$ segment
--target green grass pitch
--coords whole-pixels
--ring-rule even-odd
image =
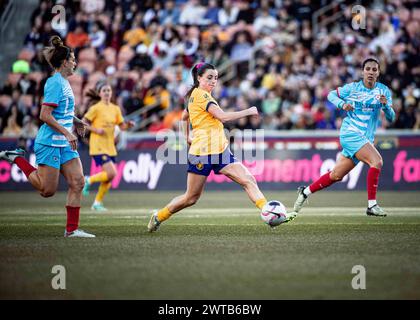
[[[150,209],[164,206],[178,192],[127,192],[111,191],[105,202],[110,211],[106,213],[96,213],[89,210],[94,194],[84,199],[81,215],[81,228],[98,236],[94,239],[63,239],[65,192],[44,200],[34,192],[0,192],[0,299],[420,299],[420,196],[414,192],[379,192],[379,202],[390,214],[385,218],[366,217],[365,212],[366,192],[348,192],[326,191],[313,195],[309,204],[295,220],[272,230],[261,221],[258,210],[249,201],[244,192],[205,192],[198,204],[177,214],[163,224],[157,233],[149,234],[146,229]],[[66,290],[54,290],[51,285],[53,265],[63,265],[66,271]],[[351,285],[354,275],[351,271],[354,265],[364,265],[366,272],[366,290],[354,290]],[[296,197],[296,192],[268,193],[266,198],[280,200],[290,209]]]

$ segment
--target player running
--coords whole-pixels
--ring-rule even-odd
[[[189,137],[188,126],[184,129],[187,140],[190,145],[188,159],[189,164],[187,180],[187,189],[185,193],[175,198],[166,206],[158,211],[154,209],[148,225],[149,233],[157,230],[161,224],[175,213],[196,203],[202,194],[206,180],[212,170],[217,174],[223,174],[239,184],[244,188],[252,202],[260,209],[266,204],[266,199],[260,190],[255,179],[244,165],[235,159],[228,146],[228,142],[224,133],[223,122],[234,121],[247,116],[257,116],[258,112],[256,106],[237,112],[225,112],[221,109],[216,101],[211,95],[212,90],[216,87],[218,79],[218,72],[213,65],[206,63],[201,63],[194,66],[192,70],[194,84],[187,94],[188,105],[183,114],[183,120],[190,122],[193,130],[192,142]]]
[[[130,128],[134,125],[134,121],[129,121],[125,122],[119,106],[111,102],[112,90],[110,84],[103,82],[98,82],[96,90],[91,90],[87,94],[95,104],[90,107],[88,111],[84,116],[83,121],[89,123],[87,129],[91,131],[89,143],[89,153],[94,159],[97,166],[102,166],[102,171],[92,176],[85,176],[85,184],[82,195],[87,196],[89,193],[89,187],[94,183],[100,182],[100,186],[91,209],[97,211],[108,211],[103,205],[103,200],[105,195],[111,187],[111,183],[117,172],[114,164],[117,153],[115,145],[114,132],[117,124],[121,130],[126,130]]]
[[[377,203],[376,196],[380,172],[383,164],[382,158],[373,143],[380,110],[384,111],[386,119],[390,122],[394,121],[395,113],[392,107],[392,98],[391,93],[387,86],[376,81],[380,73],[379,63],[376,59],[370,58],[364,61],[362,65],[363,75],[363,80],[345,85],[330,92],[328,98],[335,106],[347,111],[347,116],[343,121],[340,132],[340,142],[343,150],[335,166],[331,172],[326,173],[308,187],[299,187],[298,192],[298,197],[294,205],[295,212],[299,212],[305,203],[309,195],[325,188],[342,179],[347,174],[361,161],[369,165],[367,180],[368,205],[365,213],[369,216],[386,216],[385,212]]]
[[[50,40],[51,47],[46,47],[43,52],[47,61],[55,71],[52,76],[48,78],[44,88],[44,97],[39,118],[44,122],[37,135],[34,147],[38,169],[34,168],[24,157],[24,151],[20,149],[0,152],[0,159],[16,164],[24,173],[34,188],[38,190],[43,197],[50,197],[54,195],[58,186],[60,171],[69,185],[66,204],[67,220],[64,237],[83,237],[90,238],[96,236],[78,229],[81,200],[81,195],[84,184],[83,170],[77,149],[77,137],[72,133],[74,112],[74,94],[67,78],[74,73],[76,65],[74,53],[72,49],[64,45],[60,37],[54,35]],[[80,122],[75,123],[76,128],[80,134],[84,134],[84,125]]]

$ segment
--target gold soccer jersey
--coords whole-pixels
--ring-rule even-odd
[[[91,132],[90,136],[89,151],[90,155],[106,154],[110,156],[116,156],[117,154],[115,146],[114,137],[115,126],[121,124],[124,120],[119,106],[112,104],[106,105],[102,102],[100,102],[90,107],[90,108],[84,117],[90,121],[91,121],[93,127],[103,129],[105,132],[101,135]]]
[[[193,138],[189,153],[193,155],[199,155],[220,154],[225,150],[228,144],[224,131],[224,127],[222,122],[212,116],[208,111],[209,106],[212,104],[219,108],[218,104],[211,94],[199,88],[195,88],[191,94],[188,104],[189,119],[193,130]]]

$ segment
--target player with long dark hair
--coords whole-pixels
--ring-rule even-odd
[[[260,190],[255,179],[245,166],[237,161],[230,150],[224,131],[223,122],[232,121],[249,116],[257,116],[258,112],[256,106],[241,111],[233,112],[226,112],[221,109],[216,100],[212,97],[211,93],[218,83],[218,72],[213,65],[206,63],[199,63],[192,68],[193,86],[188,92],[186,96],[188,103],[187,109],[183,113],[183,119],[190,122],[192,129],[192,141],[189,137],[188,126],[185,134],[190,145],[188,155],[188,165],[187,189],[184,194],[176,197],[162,209],[153,212],[148,225],[149,232],[157,231],[161,223],[177,212],[196,203],[203,192],[206,180],[212,170],[217,174],[223,174],[242,186],[247,193],[251,201],[260,209],[266,204],[266,199]]]
[[[369,166],[367,181],[368,204],[366,212],[367,216],[386,216],[385,212],[377,203],[376,197],[379,177],[383,163],[382,157],[373,144],[380,111],[384,111],[386,119],[391,122],[395,120],[395,113],[392,107],[392,98],[391,91],[384,84],[377,82],[380,72],[379,62],[373,58],[368,58],[362,63],[363,77],[361,81],[347,84],[330,92],[328,98],[336,107],[347,111],[347,116],[344,120],[340,130],[340,142],[343,150],[334,168],[307,187],[299,187],[298,192],[298,197],[294,205],[295,212],[299,212],[305,203],[309,195],[325,188],[341,180],[361,161]]]
[[[82,166],[77,149],[77,137],[72,133],[73,124],[80,134],[84,134],[84,124],[80,122],[74,122],[74,95],[68,79],[74,72],[76,65],[74,53],[72,49],[64,45],[60,37],[54,35],[50,40],[51,46],[45,48],[43,52],[46,60],[54,70],[54,74],[48,78],[44,88],[44,97],[39,118],[44,122],[37,135],[34,147],[38,169],[34,168],[24,157],[24,151],[20,149],[0,152],[0,159],[16,164],[24,173],[34,188],[38,190],[43,197],[50,197],[54,195],[58,186],[60,171],[69,185],[66,204],[67,218],[66,228],[64,233],[64,237],[96,237],[78,228],[82,191],[84,184],[84,179]]]

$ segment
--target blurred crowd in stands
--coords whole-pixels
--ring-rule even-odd
[[[31,25],[16,61],[12,66],[7,80],[0,89],[0,135],[35,137],[39,123],[38,116],[45,82],[51,71],[43,60],[41,51],[53,34],[60,35],[68,46],[74,48],[78,63],[76,74],[69,78],[75,95],[78,116],[83,116],[90,104],[84,93],[104,78],[112,84],[115,99],[125,114],[137,121],[136,130],[154,132],[164,128],[176,128],[184,106],[184,96],[192,83],[190,69],[196,62],[204,61],[214,64],[219,70],[219,84],[213,95],[224,110],[239,110],[254,105],[261,111],[261,117],[244,119],[228,125],[233,129],[259,128],[279,130],[298,129],[339,129],[345,112],[336,109],[326,98],[329,91],[361,77],[361,62],[370,55],[379,58],[382,75],[379,79],[393,91],[393,105],[397,114],[397,120],[391,125],[381,118],[380,128],[420,129],[420,8],[418,2],[409,0],[365,1],[365,20],[362,12],[352,12],[353,1],[265,0],[257,1],[235,0],[182,0],[148,1],[106,0],[55,1],[41,0],[39,6],[32,14]],[[65,8],[66,20],[54,29],[52,7],[58,4]],[[357,31],[352,22],[362,27]]]

